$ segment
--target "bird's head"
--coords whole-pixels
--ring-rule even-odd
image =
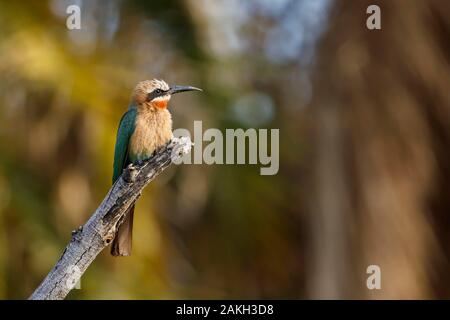
[[[195,87],[189,86],[169,86],[165,81],[161,80],[154,79],[152,80],[147,80],[139,82],[135,88],[133,92],[132,99],[137,105],[146,106],[156,110],[168,108],[167,107],[170,99],[172,95],[180,92],[191,91],[203,91],[200,89]]]

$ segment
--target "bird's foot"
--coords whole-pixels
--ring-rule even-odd
[[[147,159],[140,159],[142,160],[138,160],[134,163],[138,166],[143,166],[145,164],[146,160]]]

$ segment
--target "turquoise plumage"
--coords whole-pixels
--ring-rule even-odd
[[[128,154],[129,150],[129,143],[130,139],[134,132],[135,128],[135,123],[136,119],[137,111],[136,107],[132,105],[126,113],[121,118],[117,134],[114,156],[113,175],[113,183],[119,178],[122,173],[123,169],[129,164],[129,158]]]

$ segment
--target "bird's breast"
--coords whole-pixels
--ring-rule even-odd
[[[138,110],[135,123],[135,129],[130,139],[129,148],[129,157],[132,162],[149,158],[155,150],[163,146],[172,139],[172,121],[170,113],[168,110],[149,111],[147,110]]]

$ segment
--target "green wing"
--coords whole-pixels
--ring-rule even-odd
[[[122,173],[123,169],[129,164],[128,155],[128,149],[129,141],[135,129],[135,121],[137,112],[135,107],[131,107],[121,118],[117,134],[114,157],[113,174],[113,183],[119,178]]]

